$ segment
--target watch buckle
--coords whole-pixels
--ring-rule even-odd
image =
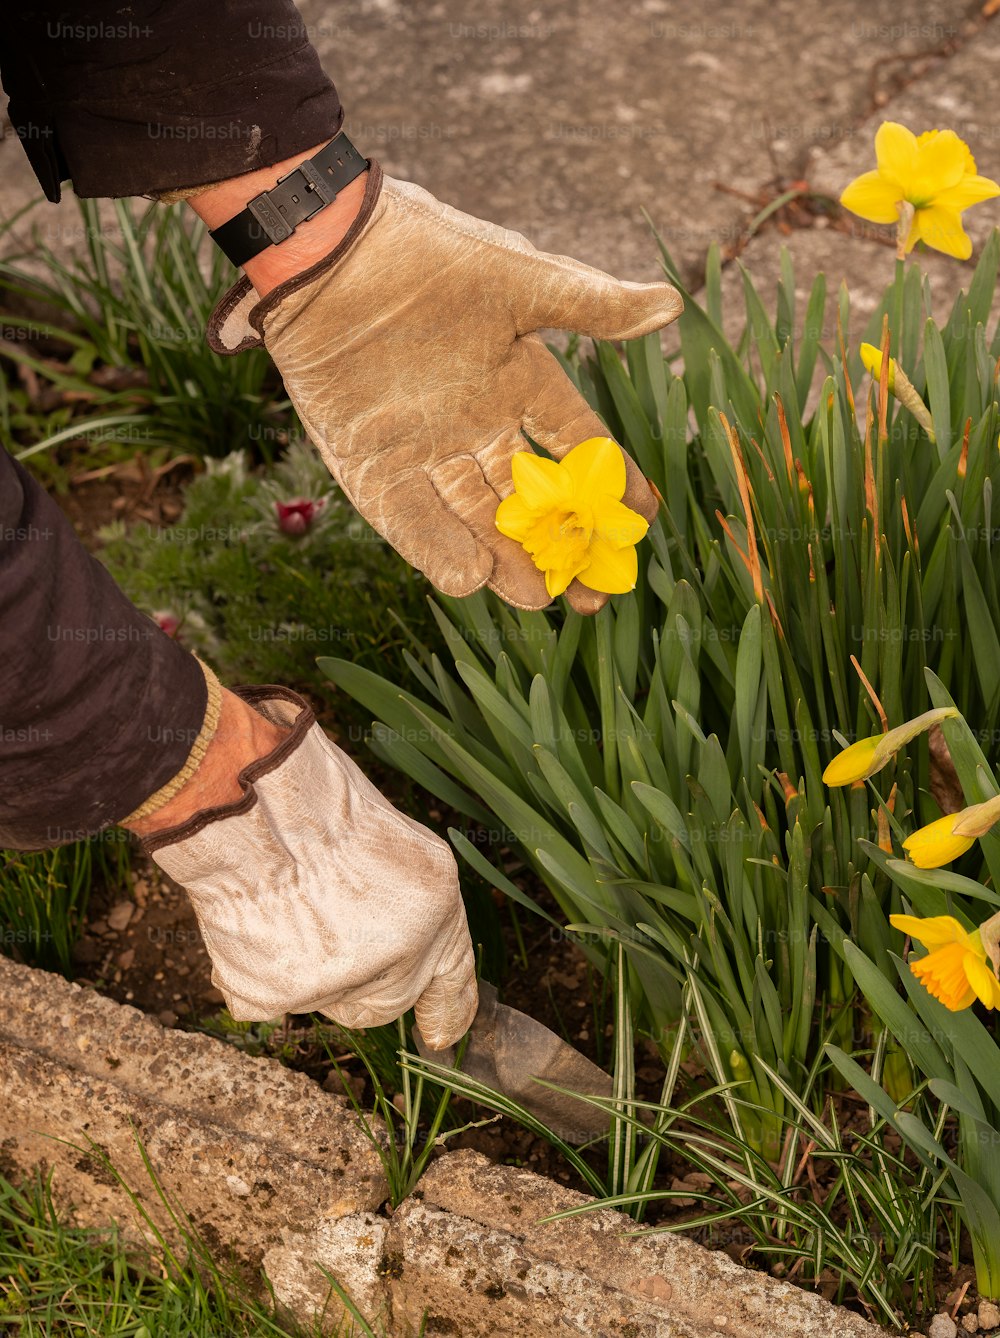
[[[264,233],[274,245],[291,237],[294,230],[270,199],[269,194],[266,190],[249,201],[246,208],[260,225]]]
[[[306,221],[337,197],[337,193],[311,159],[306,159],[288,174],[278,179],[271,191],[264,191],[250,201],[246,207],[260,225],[264,233],[274,245],[291,237],[294,230],[271,197],[276,188],[297,175],[301,175],[305,181],[304,194],[314,194],[316,206],[296,224]]]

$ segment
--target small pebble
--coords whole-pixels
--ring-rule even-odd
[[[130,901],[121,901],[112,908],[107,917],[108,925],[113,929],[119,932],[125,929],[132,918],[135,908],[134,904]]]
[[[928,1338],[956,1338],[957,1332],[957,1326],[954,1320],[946,1313],[938,1313],[931,1321],[928,1331]]]
[[[988,1331],[1000,1326],[1000,1308],[993,1301],[982,1300],[978,1308],[978,1320],[981,1328]]]
[[[173,1010],[165,1009],[157,1014],[158,1019],[165,1028],[173,1027],[177,1021],[177,1015]],[[945,1338],[945,1335],[933,1335],[932,1338]],[[953,1338],[953,1332],[946,1338]]]
[[[979,1324],[978,1319],[975,1313],[969,1312],[962,1317],[961,1324],[963,1329],[970,1333],[977,1333],[979,1329]]]
[[[136,949],[130,948],[121,953],[117,959],[118,967],[123,970],[127,970],[131,968],[134,962]]]

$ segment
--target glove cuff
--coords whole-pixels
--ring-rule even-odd
[[[369,221],[381,194],[383,175],[380,164],[373,158],[369,164],[365,192],[359,212],[342,240],[325,256],[312,266],[282,283],[261,299],[249,279],[245,275],[223,295],[215,307],[208,321],[206,336],[210,348],[220,355],[231,356],[263,344],[263,321],[290,293],[311,282],[335,264],[352,249]]]
[[[310,704],[299,694],[283,686],[255,685],[230,689],[235,694],[266,718],[277,724],[290,727],[290,731],[272,751],[242,768],[237,777],[243,793],[240,799],[228,804],[215,806],[200,810],[183,823],[140,840],[141,847],[146,854],[191,837],[211,823],[248,812],[258,802],[254,782],[280,765],[299,748],[315,721],[315,716]]]

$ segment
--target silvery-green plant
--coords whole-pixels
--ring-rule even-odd
[[[796,313],[794,273],[784,254],[775,317],[769,316],[748,275],[741,276],[747,328],[736,344],[724,337],[719,253],[710,255],[704,300],[685,293],[677,362],[665,357],[655,335],[628,345],[624,364],[613,347],[598,345],[593,359],[568,358],[567,369],[666,500],[648,538],[637,588],[588,621],[559,606],[543,613],[515,613],[490,594],[434,602],[447,657],[412,639],[406,680],[391,680],[342,659],[322,659],[323,670],[375,715],[372,748],[470,820],[504,828],[597,961],[594,938],[624,947],[635,986],[638,1022],[668,1054],[691,964],[698,960],[699,1008],[693,1035],[715,1084],[744,1083],[748,1104],[734,1114],[740,1136],[775,1158],[791,1092],[802,1091],[832,1012],[847,1043],[858,1029],[853,975],[829,939],[848,936],[878,962],[898,936],[887,923],[899,893],[857,842],[886,840],[935,816],[927,740],[914,739],[882,774],[888,804],[876,807],[862,788],[829,791],[820,777],[841,742],[899,723],[925,709],[924,669],[932,668],[986,731],[1000,716],[999,559],[991,521],[1000,416],[993,373],[1000,337],[986,334],[1000,250],[995,234],[945,325],[937,326],[921,271],[901,263],[864,333],[902,365],[932,415],[932,434],[882,386],[866,393],[845,289],[829,303],[822,275],[814,281],[803,320]],[[526,896],[459,833],[455,847],[510,896]]]

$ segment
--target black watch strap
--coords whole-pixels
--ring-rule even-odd
[[[370,165],[342,131],[337,137],[311,158],[306,159],[271,188],[255,196],[241,212],[210,232],[211,238],[223,251],[234,265],[240,266],[273,244],[278,244],[291,236],[297,226],[313,216],[333,201],[341,190]]]

